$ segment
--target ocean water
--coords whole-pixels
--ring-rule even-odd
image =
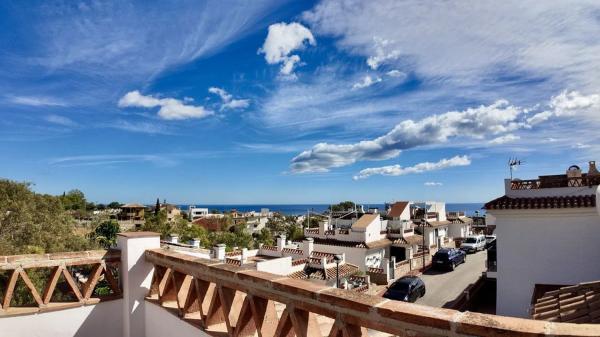
[[[263,208],[267,208],[271,211],[279,212],[288,215],[298,215],[305,214],[309,211],[320,213],[324,212],[329,206],[328,204],[275,204],[235,205],[237,204],[221,205],[196,204],[197,207],[205,207],[211,210],[215,209],[221,212],[235,209],[240,212],[259,211]],[[468,215],[474,215],[477,211],[481,214],[485,214],[485,211],[481,209],[483,207],[483,203],[446,203],[446,212],[459,211],[464,211]],[[375,207],[383,210],[385,204],[364,204],[365,209],[371,207]],[[190,205],[177,205],[183,210],[187,210]]]

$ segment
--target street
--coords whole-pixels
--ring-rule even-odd
[[[426,288],[426,295],[420,299],[415,303],[437,307],[442,307],[448,302],[450,302],[460,295],[463,290],[470,284],[475,283],[485,270],[487,251],[483,251],[473,254],[468,254],[465,263],[456,267],[455,271],[450,271],[430,269],[419,277],[425,282]]]

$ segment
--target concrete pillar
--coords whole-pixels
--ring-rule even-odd
[[[311,254],[314,248],[314,239],[312,238],[307,238],[303,240],[302,250],[303,248],[303,256],[307,258],[310,257]]]
[[[248,254],[248,250],[247,248],[243,248],[241,251],[241,255],[240,260],[241,258],[241,263],[243,264],[247,262]]]
[[[284,234],[280,234],[277,239],[277,249],[280,253],[282,251],[285,245],[286,239],[286,235]]]
[[[117,246],[121,251],[121,268],[120,273],[123,292],[123,337],[142,337],[146,335],[145,328],[145,298],[151,285],[153,269],[153,265],[145,261],[144,256],[144,252],[148,249],[160,248],[160,234],[152,232],[128,232],[124,233],[119,233],[117,239]]]
[[[200,240],[196,238],[192,239],[189,242],[190,245],[194,247],[192,248],[199,248],[200,246]]]
[[[225,260],[225,255],[226,245],[224,244],[218,244],[213,247],[213,256],[214,258],[222,261]]]

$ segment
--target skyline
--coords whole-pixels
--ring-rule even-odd
[[[0,178],[32,182],[38,192],[57,194],[77,188],[95,203],[112,201],[152,203],[158,197],[177,204],[325,204],[348,200],[375,204],[390,200],[442,200],[454,203],[488,201],[504,193],[503,179],[509,177],[508,158],[517,157],[525,162],[514,174],[523,180],[545,174],[560,174],[573,163],[586,167],[586,161],[599,159],[597,128],[600,122],[600,41],[594,38],[600,31],[600,5],[591,1],[545,3],[508,1],[471,4],[463,1],[426,6],[414,1],[329,1],[180,2],[176,4],[136,2],[23,3],[9,2],[0,3],[0,40],[4,41],[0,61]]]

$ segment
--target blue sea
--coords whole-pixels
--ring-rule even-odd
[[[234,204],[222,205],[196,204],[197,207],[205,207],[211,210],[215,209],[221,212],[228,211],[235,209],[240,212],[259,211],[263,208],[267,208],[271,211],[278,212],[288,215],[297,215],[306,214],[309,209],[312,212],[322,213],[330,206],[327,204],[262,204],[248,205],[250,204],[238,205]],[[484,203],[446,203],[446,212],[463,211],[468,215],[473,215],[478,211],[480,215],[486,213],[482,208]],[[365,209],[372,207],[378,208],[383,211],[384,207],[384,204],[364,204]],[[177,205],[183,210],[187,210],[190,205]]]

